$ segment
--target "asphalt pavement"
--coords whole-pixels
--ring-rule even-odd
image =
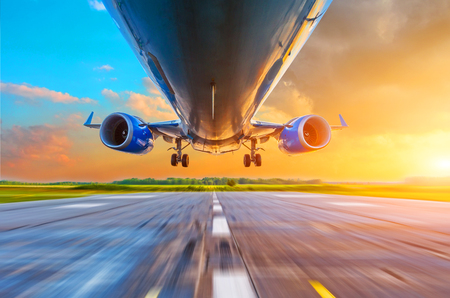
[[[223,192],[217,193],[144,193],[94,196],[81,198],[0,204],[0,297],[243,297],[450,297],[450,203],[414,200],[281,192]]]

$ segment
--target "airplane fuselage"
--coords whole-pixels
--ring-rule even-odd
[[[127,0],[106,0],[104,4],[150,78],[169,102],[180,119],[184,132],[188,137],[194,149],[214,153],[221,153],[239,149],[241,142],[250,131],[252,118],[285,72],[308,38],[332,0],[293,0],[289,1],[271,0],[175,1]]]

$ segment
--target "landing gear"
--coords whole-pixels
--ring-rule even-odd
[[[256,151],[261,150],[265,150],[262,148],[256,148],[256,139],[252,139],[251,142],[251,148],[247,147],[244,143],[244,146],[248,148],[251,152],[251,154],[245,154],[244,157],[244,166],[249,168],[252,162],[254,163],[256,167],[260,167],[262,164],[262,159],[260,154],[256,154]]]
[[[171,160],[171,165],[173,166],[177,166],[178,164],[178,160],[177,155],[175,152],[173,155],[172,153]]]
[[[188,167],[189,165],[189,155],[187,154],[182,154],[182,150],[188,146],[189,146],[189,144],[182,148],[181,145],[181,139],[177,139],[176,142],[176,149],[175,147],[169,148],[169,150],[173,149],[177,151],[177,153],[172,154],[171,159],[171,165],[173,166],[177,166],[180,161],[183,167]]]
[[[262,159],[260,154],[256,154],[255,156],[255,160],[254,162],[256,167],[260,167],[262,163]]]
[[[189,158],[188,154],[184,154],[182,157],[182,166],[184,167],[188,167],[189,165]]]
[[[245,168],[246,167],[250,167],[251,163],[251,158],[249,154],[245,154],[244,156],[244,160],[243,160]]]

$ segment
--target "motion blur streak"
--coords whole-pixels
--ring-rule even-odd
[[[101,195],[84,198],[26,202],[0,205],[0,297],[194,297],[198,298],[225,297],[222,289],[228,282],[237,286],[226,290],[243,295],[261,297],[307,297],[316,298],[327,291],[336,297],[448,297],[450,270],[450,203],[400,199],[283,193],[251,192],[229,192],[215,194],[224,211],[213,212],[213,193],[177,193]],[[213,236],[213,219],[223,217],[231,232],[227,235]],[[91,206],[86,208],[55,208],[82,204]]]
[[[321,296],[321,297],[326,298],[335,298],[324,286],[317,281],[309,281],[310,283],[314,288]]]

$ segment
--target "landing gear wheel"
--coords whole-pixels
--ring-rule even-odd
[[[255,157],[255,165],[256,167],[260,167],[262,163],[262,159],[260,154],[256,154]]]
[[[246,167],[250,167],[251,163],[251,158],[249,154],[245,154],[244,157],[243,162],[244,160],[244,166]]]
[[[177,154],[172,154],[171,159],[171,165],[173,166],[177,166],[178,164],[178,158]]]
[[[189,165],[189,158],[188,154],[184,154],[182,157],[182,166],[184,167],[188,167]]]

